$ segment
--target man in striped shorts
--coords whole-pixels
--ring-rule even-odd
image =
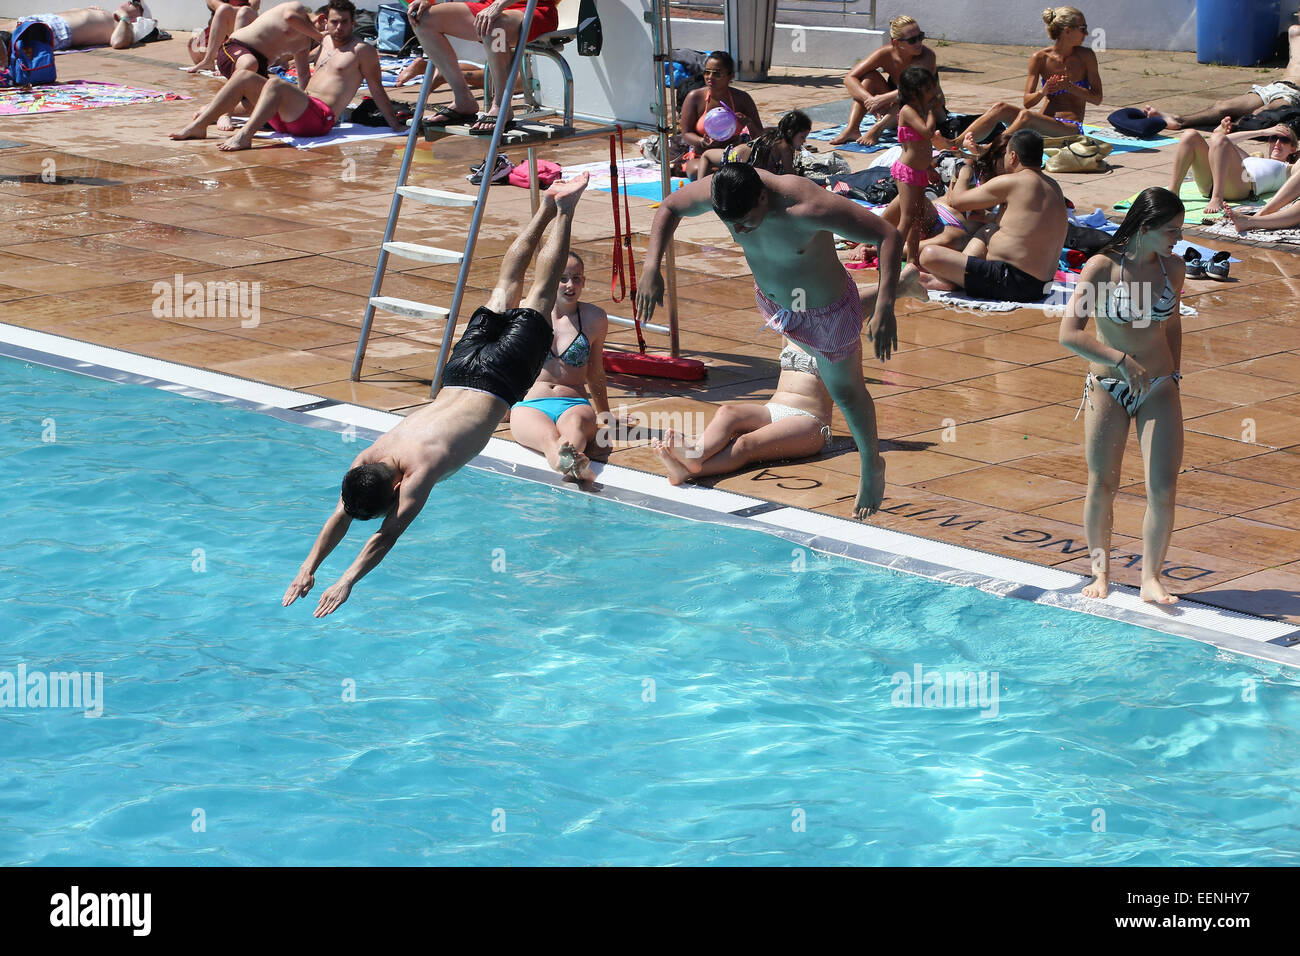
[[[832,193],[797,175],[778,176],[742,163],[726,163],[714,174],[678,190],[663,202],[654,220],[638,302],[643,318],[648,320],[665,291],[660,267],[667,244],[681,219],[715,211],[744,252],[754,277],[757,305],[769,328],[780,332],[816,358],[821,378],[844,415],[858,447],[862,464],[860,484],[853,512],[859,519],[878,512],[883,499],[885,462],[878,449],[874,404],[863,379],[861,341],[865,316],[871,316],[866,331],[878,358],[886,361],[898,344],[893,302],[900,293],[928,301],[914,265],[900,272],[901,240],[896,229],[852,201]],[[880,265],[880,285],[859,288],[836,255],[835,236],[877,246]]]

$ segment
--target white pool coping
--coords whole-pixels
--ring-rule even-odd
[[[512,442],[494,438],[468,466],[566,489],[573,494],[593,494],[629,505],[689,519],[763,531],[820,552],[952,584],[975,587],[998,596],[1024,599],[1196,640],[1234,653],[1300,667],[1300,628],[1290,623],[1209,606],[1188,598],[1166,610],[1141,601],[1135,589],[1116,585],[1106,602],[1086,598],[1079,592],[1088,579],[1082,575],[725,491],[691,485],[673,486],[663,476],[609,464],[592,463],[598,480],[596,491],[583,491],[561,480],[539,455]],[[240,407],[303,425],[340,431],[350,428],[371,441],[398,422],[402,416],[52,334],[0,323],[0,356],[116,382],[149,386],[194,398]]]

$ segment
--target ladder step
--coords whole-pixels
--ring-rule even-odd
[[[449,313],[448,309],[415,301],[385,296],[370,297],[370,303],[377,309],[413,318],[438,319],[446,317]]]
[[[410,259],[439,264],[461,262],[464,256],[463,252],[450,250],[408,242],[391,241],[383,244],[384,248],[391,253]]]
[[[424,187],[404,185],[398,187],[397,192],[405,198],[431,205],[444,206],[475,206],[478,197],[462,193]]]

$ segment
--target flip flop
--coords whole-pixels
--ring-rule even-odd
[[[471,135],[491,135],[495,128],[497,117],[486,114],[480,114],[470,127],[469,131]],[[507,120],[503,128],[503,133],[509,132],[515,128],[516,124],[514,120]]]
[[[1195,248],[1188,248],[1184,254],[1186,278],[1195,279],[1201,279],[1206,278],[1206,269],[1204,261]]]
[[[436,121],[431,118],[424,119],[424,125],[435,128],[456,125],[463,125],[475,122],[480,115],[476,112],[461,112],[449,107],[440,105],[433,110],[434,117],[439,117],[442,121]]]
[[[1226,281],[1229,279],[1230,257],[1230,253],[1226,251],[1219,251],[1213,255],[1206,269],[1206,271],[1209,277],[1220,281]]]

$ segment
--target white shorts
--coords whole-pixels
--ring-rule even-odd
[[[1276,100],[1285,100],[1288,106],[1295,107],[1300,107],[1300,89],[1287,83],[1281,82],[1275,82],[1264,86],[1255,85],[1251,87],[1253,93],[1261,97],[1263,104],[1267,105]]]
[[[1247,157],[1242,160],[1244,170],[1254,183],[1253,196],[1260,197],[1274,193],[1286,182],[1290,171],[1290,166],[1283,162],[1267,158]]]

